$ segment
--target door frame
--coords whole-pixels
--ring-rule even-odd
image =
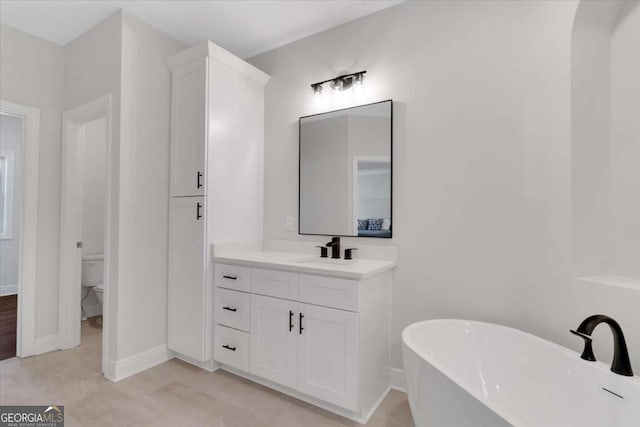
[[[113,223],[111,203],[115,189],[111,185],[113,175],[112,120],[112,95],[108,94],[94,100],[63,112],[63,124],[61,183],[60,260],[59,316],[58,321],[59,349],[68,349],[79,345],[81,338],[81,314],[80,307],[81,297],[78,285],[81,280],[81,256],[78,252],[77,243],[81,238],[82,212],[82,199],[79,191],[83,189],[79,177],[82,172],[82,160],[84,137],[84,127],[87,123],[104,117],[106,122],[106,153],[107,169],[105,199],[104,284],[111,284],[111,275],[110,266],[111,232]],[[104,372],[109,332],[107,317],[110,313],[109,298],[111,286],[106,285],[104,293],[103,304],[103,332],[102,371]]]
[[[9,115],[21,117],[23,121],[23,150],[21,170],[22,176],[22,191],[20,249],[20,258],[18,288],[17,337],[16,353],[18,357],[25,357],[35,354],[36,294],[38,195],[40,128],[40,109],[0,99],[0,111]]]
[[[356,214],[359,194],[358,193],[358,167],[360,162],[389,163],[391,168],[391,156],[380,156],[358,155],[354,155],[352,159],[352,175],[351,173],[352,180],[351,184],[352,192],[352,208],[351,212],[353,233],[356,237],[358,234],[358,219]]]

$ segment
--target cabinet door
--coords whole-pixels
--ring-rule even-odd
[[[301,320],[302,332],[299,336],[298,370],[297,389],[304,393],[353,411],[357,410],[358,346],[358,314],[341,310],[300,303],[298,308],[303,316]]]
[[[250,367],[251,373],[295,389],[297,373],[297,341],[298,337],[297,320],[298,313],[297,308],[297,303],[281,299],[256,295],[251,296],[251,324]]]
[[[205,194],[206,127],[207,91],[207,59],[203,59],[174,70],[172,74],[171,149],[170,193],[172,197],[183,196],[196,196]]]
[[[171,198],[170,204],[169,264],[168,269],[169,280],[168,287],[168,348],[199,361],[205,361],[211,358],[206,348],[207,318],[207,299],[212,297],[207,289],[205,277],[206,259],[204,215],[205,217],[204,197],[187,197],[183,198]]]

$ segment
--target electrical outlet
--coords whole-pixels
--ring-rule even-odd
[[[294,217],[292,216],[286,216],[285,219],[285,231],[289,232],[293,231],[294,221]]]

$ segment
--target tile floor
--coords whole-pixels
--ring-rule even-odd
[[[54,352],[24,359],[11,358],[0,362],[0,404],[65,404],[66,427],[83,426],[137,426],[290,427],[332,427],[359,426],[359,424],[220,370],[210,373],[175,359],[114,384],[100,375],[101,331],[96,323],[85,321],[82,327],[82,345],[72,350]],[[413,427],[406,395],[392,390],[367,425],[374,427]]]

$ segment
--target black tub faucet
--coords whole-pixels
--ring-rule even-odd
[[[331,258],[334,259],[340,259],[340,237],[332,237],[331,241],[325,244],[326,247],[331,247],[332,249],[332,253]]]
[[[585,346],[581,358],[588,361],[596,361],[592,347],[592,340],[591,335],[593,331],[600,323],[604,323],[608,324],[613,334],[614,342],[614,353],[611,367],[611,371],[617,374],[627,376],[633,376],[633,373],[626,343],[622,329],[618,323],[613,319],[605,315],[593,315],[582,321],[577,330],[570,330],[570,332],[582,338],[585,342]]]

